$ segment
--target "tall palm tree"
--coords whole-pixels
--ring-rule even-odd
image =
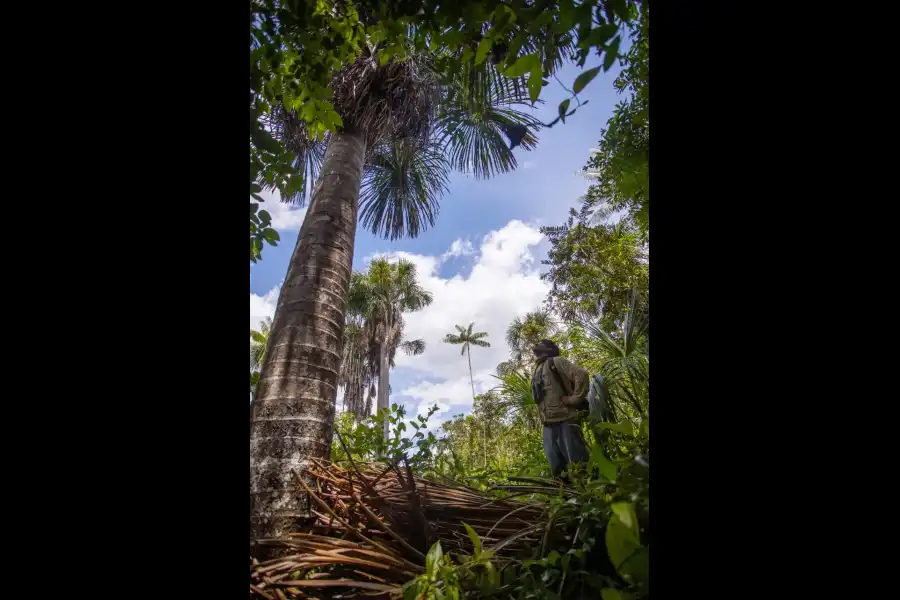
[[[250,442],[251,538],[278,536],[289,530],[304,511],[296,497],[292,471],[300,472],[309,458],[329,455],[342,353],[345,318],[358,215],[372,232],[388,237],[415,235],[433,224],[446,175],[440,173],[449,166],[484,176],[513,169],[517,163],[502,134],[512,125],[537,129],[540,123],[515,107],[528,104],[527,89],[521,80],[504,79],[487,61],[479,68],[464,68],[448,76],[438,72],[432,56],[415,53],[380,64],[375,46],[333,75],[331,101],[342,120],[336,131],[327,137],[324,155],[295,111],[280,110],[272,116],[270,126],[304,168],[312,166],[316,173],[307,172],[307,180],[317,182],[310,190],[297,191],[295,200],[310,200],[278,301],[258,387],[256,412]],[[379,402],[387,399],[387,367],[381,367]],[[520,146],[533,149],[537,140],[527,132]],[[444,154],[429,150],[437,140],[444,149]]]
[[[365,273],[354,273],[348,304],[368,320],[370,356],[377,357],[378,372],[378,410],[385,409],[389,406],[389,374],[397,348],[411,354],[422,354],[426,343],[422,340],[403,341],[403,313],[419,310],[431,304],[433,296],[418,283],[415,264],[402,259],[394,264],[383,258],[373,259]],[[385,420],[385,440],[389,435],[389,423]]]
[[[468,327],[464,328],[458,325],[455,326],[459,333],[457,334],[447,334],[443,341],[455,345],[462,344],[461,354],[468,354],[468,358],[470,374],[470,381],[472,389],[473,401],[475,397],[474,384],[471,360],[471,345],[482,347],[490,347],[490,343],[483,340],[488,334],[485,332],[473,332],[474,323],[470,323]]]

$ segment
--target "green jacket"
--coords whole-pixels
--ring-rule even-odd
[[[561,357],[555,357],[546,360],[534,369],[532,381],[543,388],[543,399],[538,404],[540,416],[542,423],[555,423],[573,419],[579,410],[578,406],[568,406],[562,403],[561,399],[565,396],[575,397],[584,400],[588,391],[589,373],[579,366]],[[560,387],[560,383],[550,370],[550,363],[552,359],[564,387]]]

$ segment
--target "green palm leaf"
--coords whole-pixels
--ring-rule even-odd
[[[409,138],[378,146],[374,149],[364,173],[360,198],[360,222],[373,233],[393,240],[403,236],[414,237],[433,225],[438,211],[440,196],[447,190],[449,165],[441,148],[434,142],[423,145],[413,139]]]

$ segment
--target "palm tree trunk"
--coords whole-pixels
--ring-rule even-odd
[[[385,314],[385,332],[381,345],[379,372],[378,409],[387,409],[389,405],[388,401],[389,389],[389,341],[392,331],[392,324],[390,320],[390,314]],[[384,427],[384,440],[387,441],[390,435],[389,421],[385,418]]]
[[[470,383],[472,388],[473,400],[475,399],[474,383],[473,376],[471,361],[471,357],[470,346],[467,346],[467,350],[468,360],[470,372]]]
[[[363,133],[344,132],[332,135],[310,203],[281,291],[269,336],[266,354],[257,390],[250,440],[250,535],[252,540],[279,536],[293,529],[298,520],[309,516],[307,503],[297,494],[292,470],[301,474],[310,457],[329,457],[341,357],[347,293],[351,273],[360,186],[366,143]]]

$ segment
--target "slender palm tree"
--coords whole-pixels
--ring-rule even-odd
[[[464,328],[458,325],[455,326],[459,333],[457,334],[447,334],[443,341],[455,345],[462,344],[461,354],[468,354],[468,358],[470,374],[470,381],[472,389],[473,401],[475,397],[474,384],[471,360],[471,345],[482,347],[490,347],[490,343],[483,340],[488,334],[485,332],[473,332],[474,323],[470,323],[468,327]]]
[[[278,536],[291,529],[298,518],[306,514],[296,496],[292,471],[301,472],[309,457],[326,457],[330,450],[356,230],[358,216],[371,231],[385,237],[414,236],[433,224],[448,167],[473,171],[478,177],[511,170],[517,163],[503,136],[512,125],[537,131],[537,120],[516,108],[529,102],[522,80],[505,79],[487,62],[477,68],[464,68],[447,77],[437,70],[432,56],[415,53],[381,64],[374,46],[332,77],[332,103],[342,120],[336,131],[327,137],[323,154],[297,113],[280,109],[269,125],[306,170],[311,164],[315,170],[306,177],[317,184],[296,194],[297,201],[310,200],[276,308],[257,393],[257,409],[250,440],[251,538]],[[380,402],[387,400],[387,366],[379,367]],[[526,150],[536,146],[536,137],[527,132],[520,144]],[[433,151],[437,142],[444,152]]]
[[[348,309],[347,319],[344,329],[344,339],[339,379],[339,385],[344,388],[343,405],[344,410],[353,414],[355,420],[359,422],[366,416],[365,409],[366,392],[374,378],[373,368],[368,359],[368,330],[366,321],[362,315]]]
[[[344,336],[344,342],[339,383],[344,389],[344,410],[351,412],[357,422],[371,414],[371,401],[377,394],[375,384],[379,377],[383,337],[380,337],[379,322],[377,315],[363,312],[372,310],[374,304],[367,295],[370,289],[364,273],[354,273],[351,283]],[[395,325],[398,335],[391,336],[388,352],[390,369],[395,367],[395,356],[398,349],[410,355],[422,354],[426,348],[424,340],[404,340],[402,316]]]
[[[415,264],[402,259],[394,264],[383,258],[372,259],[366,273],[355,273],[351,285],[351,292],[348,302],[352,308],[365,316],[369,327],[369,343],[371,362],[378,365],[378,410],[385,409],[389,406],[389,374],[397,348],[411,354],[422,354],[426,343],[422,340],[403,341],[404,322],[402,313],[419,310],[431,304],[433,296],[418,283]],[[385,420],[385,439],[389,436],[388,422]]]

